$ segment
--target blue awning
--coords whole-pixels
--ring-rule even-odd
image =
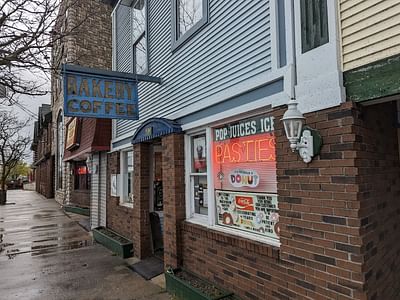
[[[180,124],[174,121],[163,118],[151,118],[143,123],[136,131],[134,135],[131,144],[135,144],[148,141],[167,135],[174,133],[181,133],[182,129]]]

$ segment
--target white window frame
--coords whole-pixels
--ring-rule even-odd
[[[128,207],[133,208],[133,189],[134,167],[134,153],[132,148],[128,148],[120,151],[120,166],[119,187],[119,196],[120,198],[119,205]],[[128,190],[127,182],[128,166],[126,162],[127,161],[128,153],[132,151],[132,164],[133,168],[131,172],[132,174],[132,184],[131,188],[132,192],[130,196],[126,194]],[[129,200],[129,197],[131,197],[131,200]]]
[[[180,36],[178,34],[178,28],[179,24],[178,19],[179,14],[178,11],[178,5],[177,0],[172,0],[172,51],[173,51],[181,46],[185,43],[197,33],[202,27],[208,23],[209,17],[209,0],[203,0],[202,14],[202,18],[197,22],[188,30],[184,34]]]
[[[134,74],[142,74],[144,75],[149,73],[149,50],[148,45],[149,47],[148,32],[148,1],[144,0],[145,19],[144,30],[139,34],[137,38],[132,41],[132,71]],[[145,54],[146,52],[146,68],[142,71],[143,72],[137,73],[136,66],[136,51],[135,49],[137,45],[142,39],[143,39],[146,45]],[[133,2],[132,0],[131,12],[131,16],[132,20],[131,24],[133,28],[133,11],[136,9],[134,8],[138,1],[142,1],[140,0],[134,0]]]
[[[263,112],[262,109],[248,113],[246,113],[233,116],[232,115],[227,118],[199,128],[187,129],[185,133],[185,170],[186,214],[186,221],[203,226],[210,229],[251,240],[264,243],[264,244],[276,247],[280,247],[281,244],[279,240],[266,236],[262,236],[248,232],[242,231],[217,224],[216,215],[215,198],[214,191],[215,189],[213,175],[213,164],[212,160],[213,154],[211,143],[212,139],[212,129],[221,125],[242,119],[260,115],[260,114],[270,112],[270,110]],[[194,199],[192,193],[191,176],[192,160],[191,139],[192,137],[206,132],[207,158],[207,173],[203,173],[207,176],[208,200],[208,215],[202,215],[194,212]]]
[[[205,225],[210,225],[213,218],[213,210],[215,206],[211,200],[213,183],[212,182],[212,176],[210,176],[210,170],[211,150],[208,142],[211,136],[211,128],[204,128],[195,131],[185,135],[185,157],[190,158],[185,160],[185,167],[187,175],[185,179],[186,183],[186,213],[187,219]],[[192,172],[192,157],[193,153],[192,148],[192,144],[191,140],[193,136],[205,134],[206,140],[206,149],[207,173],[196,173]],[[195,213],[195,208],[193,190],[193,184],[192,177],[195,176],[207,176],[208,215],[206,215]]]

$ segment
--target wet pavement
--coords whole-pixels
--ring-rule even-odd
[[[125,299],[170,299],[167,293],[161,288],[150,281],[146,281],[138,275],[127,268],[127,262],[114,255],[100,245],[93,244],[91,235],[78,225],[81,216],[69,214],[65,214],[54,200],[44,198],[32,191],[8,191],[8,204],[0,207],[0,299]]]

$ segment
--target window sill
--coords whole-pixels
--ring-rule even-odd
[[[186,220],[183,224],[183,231],[197,234],[206,239],[210,239],[218,241],[240,248],[249,250],[250,249],[256,253],[270,257],[275,259],[279,259],[279,252],[280,242],[274,240],[253,235],[250,233],[243,233],[216,225],[210,226],[200,221],[196,218]]]
[[[204,226],[208,228],[209,228],[208,222],[208,218],[209,217],[205,216],[199,214],[197,214],[195,215],[189,219],[186,220],[186,222],[198,225]]]
[[[129,208],[133,208],[133,203],[129,203],[121,202],[120,201],[119,206],[121,206]]]

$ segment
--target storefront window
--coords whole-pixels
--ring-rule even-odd
[[[121,154],[121,185],[122,183],[121,190],[122,192],[120,198],[120,202],[123,203],[127,203],[131,204],[133,201],[133,173],[134,169],[133,164],[133,151],[122,151]]]
[[[194,214],[208,215],[208,199],[207,178],[206,141],[206,137],[205,133],[200,135],[192,136],[191,139],[191,168],[192,168],[190,177],[192,198],[194,199]]]
[[[74,175],[74,189],[77,190],[89,190],[90,188],[90,175],[88,171],[88,169],[85,162],[77,162],[76,164],[75,162]]]
[[[279,219],[277,197],[275,138],[273,131],[273,117],[263,116],[232,123],[213,129],[213,171],[216,212],[216,224],[238,230],[245,231],[274,238],[278,238],[279,229],[277,224]]]
[[[263,115],[247,119],[236,121],[212,128],[207,128],[207,134],[200,134],[189,136],[186,140],[190,147],[190,164],[187,160],[187,169],[189,166],[190,196],[188,203],[190,207],[190,214],[188,218],[194,218],[194,221],[213,226],[250,237],[264,237],[278,241],[279,237],[279,216],[277,196],[276,156],[274,126],[274,117]],[[204,216],[196,219],[196,214]]]

